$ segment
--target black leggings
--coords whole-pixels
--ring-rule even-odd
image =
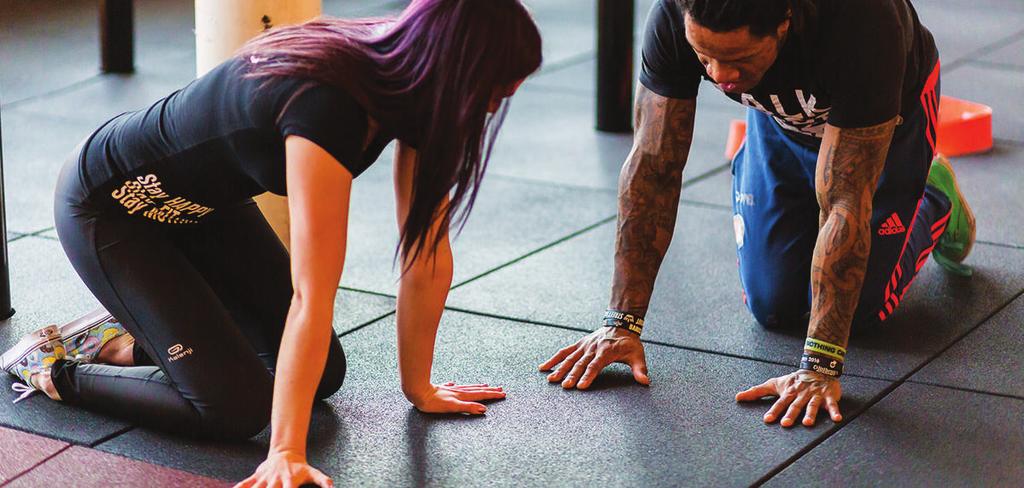
[[[272,400],[273,372],[292,295],[289,255],[252,201],[221,207],[199,224],[177,226],[153,223],[141,217],[100,210],[88,202],[79,177],[80,152],[76,152],[61,172],[55,198],[56,231],[73,267],[98,300],[131,333],[145,354],[136,353],[137,366],[127,367],[60,361],[54,365],[52,376],[58,393],[65,402],[119,417],[144,426],[195,437],[244,440],[261,432],[269,422]],[[346,370],[345,356],[337,336],[331,332],[328,360],[315,397],[321,400],[340,389]]]

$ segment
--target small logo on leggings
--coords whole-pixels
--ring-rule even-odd
[[[174,346],[170,347],[167,351],[169,355],[168,360],[172,362],[183,358],[183,357],[191,355],[193,353],[193,349],[190,347],[186,349],[180,344],[175,344]]]
[[[893,213],[887,220],[882,223],[878,231],[879,236],[883,236],[894,235],[906,232],[906,230],[897,213]]]

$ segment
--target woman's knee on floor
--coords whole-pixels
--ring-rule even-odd
[[[271,416],[273,394],[271,388],[261,388],[255,387],[243,393],[234,393],[212,402],[208,402],[205,407],[198,409],[202,420],[201,436],[221,440],[244,440],[252,438],[264,430],[269,424]]]
[[[315,395],[315,400],[323,400],[335,394],[343,385],[347,369],[347,363],[345,355],[339,340],[335,337],[331,345],[322,377]]]

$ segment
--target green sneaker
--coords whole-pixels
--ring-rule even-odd
[[[962,276],[968,276],[972,275],[972,269],[962,263],[972,249],[975,240],[976,228],[975,218],[966,200],[960,190],[952,166],[944,156],[940,155],[933,160],[927,179],[927,184],[934,187],[944,193],[951,202],[950,216],[945,230],[939,239],[933,253],[936,262],[946,270]]]

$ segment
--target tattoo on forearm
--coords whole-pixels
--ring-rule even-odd
[[[637,90],[635,118],[635,138],[633,147],[621,172],[619,182],[619,203],[614,272],[610,306],[618,310],[641,314],[646,313],[658,271],[672,237],[682,182],[682,174],[692,138],[695,104],[695,100],[681,100],[662,97],[641,86]]]
[[[853,129],[839,129],[828,125],[819,156],[816,180],[817,197],[821,209],[819,223],[820,229],[813,256],[811,274],[812,300],[808,336],[845,347],[858,303],[870,252],[871,236],[870,223],[874,191],[883,168],[897,118],[873,127]]]

